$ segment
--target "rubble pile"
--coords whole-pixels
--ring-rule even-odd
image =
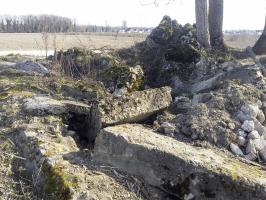
[[[166,15],[145,41],[127,49],[123,49],[116,52],[105,50],[82,50],[74,48],[64,52],[60,52],[57,59],[67,77],[56,74],[37,62],[23,61],[16,63],[2,61],[0,65],[0,138],[9,138],[11,145],[17,148],[17,157],[23,161],[34,185],[34,191],[40,199],[76,200],[107,199],[130,199],[135,200],[146,199],[165,200],[180,199],[230,199],[257,200],[266,199],[266,80],[261,67],[252,61],[243,63],[224,52],[209,52],[200,48],[195,39],[195,27],[188,24],[183,27]],[[17,170],[12,159],[9,164],[13,170]],[[0,146],[0,151],[5,150],[9,145]],[[6,171],[0,166],[0,175]],[[81,78],[87,75],[92,79]]]
[[[110,92],[114,92],[115,90],[124,89],[129,92],[134,91],[142,90],[144,87],[144,76],[142,67],[138,65],[130,66],[121,60],[113,51],[107,50],[87,50],[75,48],[66,50],[65,52],[62,51],[58,53],[57,57],[57,61],[59,63],[64,74],[74,77],[81,77],[88,76],[88,77],[102,82],[107,88]]]

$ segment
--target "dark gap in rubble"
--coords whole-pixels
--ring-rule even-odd
[[[91,109],[90,113],[86,114],[85,114],[70,112],[66,120],[65,119],[67,126],[68,124],[68,130],[70,133],[72,132],[75,134],[71,134],[75,140],[76,141],[79,148],[84,149],[84,148],[93,149],[95,140],[97,135],[100,131],[102,126],[98,111]]]
[[[156,121],[157,117],[157,116],[162,114],[162,112],[157,113],[153,114],[144,120],[143,120],[137,123],[140,124],[151,126],[155,123],[153,122]]]

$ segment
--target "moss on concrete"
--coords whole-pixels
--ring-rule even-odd
[[[51,167],[45,166],[44,169],[46,180],[45,178],[44,190],[47,194],[51,200],[67,200],[72,199],[74,189],[77,189],[79,180],[79,177],[71,174],[66,173],[64,170],[64,166],[59,164],[56,165]]]

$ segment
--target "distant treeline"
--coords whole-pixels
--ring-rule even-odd
[[[25,16],[0,16],[0,32],[11,33],[25,33],[23,32],[29,33],[50,32],[67,32],[74,31],[75,29],[75,25],[74,21],[68,18],[64,17],[57,16],[51,15],[40,15],[36,16],[32,15],[29,15]]]
[[[28,15],[24,16],[0,16],[0,32],[5,33],[31,33],[54,32],[117,32],[125,27],[98,26],[92,25],[77,25],[75,20],[65,17],[58,16],[52,15]]]

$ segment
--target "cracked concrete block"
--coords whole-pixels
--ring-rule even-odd
[[[109,164],[131,174],[136,175],[141,177],[150,184],[175,194],[181,198],[191,194],[197,199],[206,199],[206,198],[235,200],[240,199],[246,200],[253,199],[266,199],[266,172],[259,167],[250,165],[239,160],[231,155],[216,149],[209,149],[192,146],[165,136],[160,135],[141,125],[125,124],[106,128],[97,136],[95,146],[93,158],[98,161]]]
[[[147,119],[154,114],[161,111],[169,106],[172,101],[171,92],[171,87],[163,87],[161,88],[149,89],[142,91],[138,91],[130,93],[126,96],[120,97],[121,98],[112,97],[104,99],[99,105],[102,116],[102,120],[103,126],[107,126],[111,125],[136,122],[140,122]]]

